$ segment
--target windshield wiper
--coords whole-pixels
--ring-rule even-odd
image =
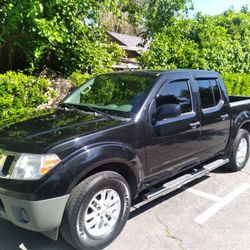
[[[114,118],[110,115],[105,112],[102,111],[98,109],[94,108],[90,106],[83,106],[83,108],[86,108],[92,111],[100,114],[110,119],[110,120],[114,120]]]
[[[100,114],[110,119],[110,120],[114,120],[114,118],[110,115],[104,112],[92,107],[88,106],[81,106],[81,108],[78,108],[74,106],[76,105],[65,103],[62,104],[63,106],[76,111],[79,112],[83,112],[83,110],[81,109],[89,110],[96,113]]]
[[[84,112],[79,108],[78,108],[73,105],[66,103],[64,103],[59,106],[65,107],[69,109],[71,109],[80,113]]]

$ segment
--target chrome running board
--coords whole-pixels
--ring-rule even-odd
[[[158,196],[165,195],[183,186],[188,183],[193,181],[196,179],[200,178],[210,172],[216,169],[229,162],[229,159],[220,159],[208,164],[197,170],[194,170],[192,173],[181,176],[171,181],[166,183],[162,186],[143,195],[143,199],[148,200],[154,198]]]

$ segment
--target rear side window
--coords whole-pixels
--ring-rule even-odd
[[[217,79],[199,79],[201,80],[197,80],[197,81],[199,88],[201,103],[202,109],[210,108],[216,106],[219,102],[221,98],[221,96],[219,86],[217,81],[215,80]]]
[[[214,79],[210,80],[210,81],[212,88],[214,96],[216,106],[218,104],[221,98],[220,90],[218,84],[218,82]]]
[[[183,113],[191,112],[192,110],[192,105],[190,91],[188,83],[188,81],[175,81],[164,85],[157,96],[156,101],[157,107],[160,107],[161,105],[168,104],[180,104],[182,112]]]

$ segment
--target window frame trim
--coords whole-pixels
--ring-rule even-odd
[[[214,107],[218,106],[221,100],[223,100],[222,97],[222,93],[220,87],[220,85],[218,81],[218,78],[210,78],[212,79],[208,79],[210,80],[208,81],[215,80],[216,83],[218,87],[220,95],[220,98],[216,105]],[[214,104],[216,100],[215,101],[215,97],[214,90],[213,92]],[[213,88],[211,84],[212,90],[214,89]]]
[[[218,81],[218,77],[198,77],[200,78],[195,78],[195,81],[198,88],[199,97],[200,101],[200,106],[203,113],[204,114],[206,114],[218,111],[222,108],[225,102],[224,101],[222,97],[222,94],[219,82]],[[200,92],[200,88],[198,82],[200,80],[208,80],[211,88],[212,90],[213,100],[215,104],[215,98],[213,88],[210,82],[210,80],[215,80],[218,86],[220,94],[220,99],[218,103],[215,106],[206,108],[202,108],[202,102]]]
[[[157,92],[157,94],[155,96],[155,100],[156,100],[161,90],[164,88],[165,84],[167,85],[174,82],[178,82],[185,81],[187,82],[188,90],[190,95],[191,105],[191,111],[183,113],[178,117],[181,117],[185,115],[195,114],[194,109],[194,103],[193,99],[192,90],[190,82],[190,79],[186,79],[188,78],[184,79],[178,79],[167,82],[162,84],[162,85]],[[171,118],[165,118],[167,119],[162,119],[164,120],[169,119]],[[157,110],[157,105],[155,102],[156,108]]]

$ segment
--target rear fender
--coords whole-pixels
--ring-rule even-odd
[[[232,150],[234,142],[238,133],[239,129],[243,128],[247,123],[250,123],[250,111],[243,111],[236,117],[232,117],[231,129],[230,134],[230,139],[225,151],[226,156],[227,155],[231,155]],[[250,130],[249,131],[250,133]]]
[[[234,120],[233,118],[232,124],[231,137],[233,141],[234,141],[240,128],[242,128],[245,124],[250,122],[250,111],[242,111]]]

